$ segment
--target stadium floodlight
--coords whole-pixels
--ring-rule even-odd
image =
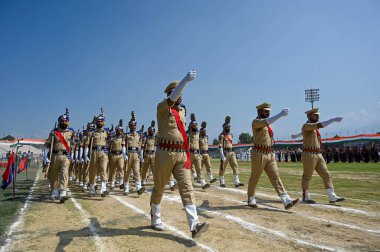
[[[312,109],[315,101],[319,101],[319,89],[308,89],[306,90],[305,91],[305,102],[310,102],[312,106]]]

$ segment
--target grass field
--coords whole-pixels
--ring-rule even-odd
[[[330,163],[328,166],[337,194],[345,197],[359,199],[376,201],[380,202],[380,163]],[[278,165],[280,176],[286,189],[289,191],[290,195],[301,197],[300,196],[291,192],[301,192],[301,180],[303,168],[300,162],[295,163],[291,162],[287,163],[283,162],[279,162]],[[321,179],[315,171],[310,184],[310,190],[312,193],[325,194],[325,190]],[[251,169],[250,162],[239,162],[240,174],[240,179],[247,187]],[[260,192],[260,186],[264,189],[271,189],[273,188],[265,172],[263,172],[258,185],[259,187],[258,192]],[[228,187],[233,187],[232,169],[227,165],[226,174],[226,182]],[[219,168],[219,161],[214,160],[212,163],[214,175],[216,176]]]
[[[225,173],[227,188],[220,188],[218,181],[205,191],[200,188],[199,184],[195,184],[194,189],[200,219],[211,221],[212,229],[199,241],[220,251],[272,251],[284,251],[297,250],[310,251],[321,250],[321,245],[333,250],[376,250],[380,249],[379,234],[380,213],[378,209],[380,202],[380,164],[368,163],[330,163],[328,166],[338,195],[348,199],[341,204],[329,204],[322,181],[315,172],[310,187],[313,197],[319,204],[314,206],[300,204],[290,211],[285,211],[264,171],[257,187],[258,209],[253,209],[246,206],[246,193],[251,168],[249,162],[239,162],[240,180],[246,185],[242,188],[234,189],[232,170],[228,165]],[[12,241],[9,251],[66,251],[92,251],[96,250],[105,251],[127,250],[136,251],[201,251],[200,247],[195,245],[194,241],[173,230],[159,233],[150,228],[149,203],[152,180],[148,183],[147,192],[140,196],[133,192],[127,196],[123,196],[121,190],[115,190],[110,193],[110,197],[102,198],[98,195],[93,198],[88,197],[86,192],[81,192],[75,183],[69,182],[71,200],[62,205],[49,199],[49,190],[41,172],[28,208],[22,215],[22,223],[9,236],[6,228],[19,218],[18,210],[22,207],[35,179],[37,168],[29,168],[29,181],[24,172],[18,176],[16,199],[12,199],[12,186],[0,193],[0,245],[6,244],[5,239],[11,237]],[[177,190],[173,192],[166,190],[162,201],[164,221],[188,235],[188,225],[182,209],[182,204]],[[283,163],[278,163],[280,175],[285,187],[292,198],[301,197],[300,183],[302,175],[302,163]],[[218,177],[219,160],[212,160],[214,177]],[[239,242],[230,243],[230,236],[235,237]],[[19,242],[21,236],[31,242],[28,243]]]
[[[13,198],[12,183],[4,190],[0,189],[0,233],[1,236],[6,229],[8,225],[15,220],[17,211],[22,207],[32,185],[35,180],[37,168],[35,167],[30,167],[28,170],[28,180],[26,177],[26,173],[25,171],[21,173],[16,175],[16,185],[15,198]],[[6,168],[0,168],[0,173],[3,174]]]

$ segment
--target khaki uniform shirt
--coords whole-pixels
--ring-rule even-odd
[[[254,145],[259,146],[271,147],[273,146],[274,142],[271,136],[270,136],[266,119],[254,119],[252,122],[253,139],[253,143]]]
[[[199,150],[199,132],[194,132],[190,131],[189,137],[190,149],[195,150]]]
[[[208,137],[207,135],[203,137],[200,136],[199,141],[200,150],[205,151],[209,150],[208,149]]]
[[[319,128],[319,123],[305,123],[302,128],[303,142],[303,146],[305,147],[314,148],[318,148],[322,147],[320,145],[319,139],[318,139],[316,130]]]
[[[145,140],[145,151],[153,151],[155,150],[156,142],[156,137],[154,136],[148,136]]]
[[[125,139],[124,135],[116,136],[116,135],[110,139],[110,151],[114,151],[121,152],[122,150],[123,145],[125,145],[125,143],[124,139]]]
[[[93,145],[92,147],[102,146],[106,146],[107,144],[108,133],[106,130],[102,129],[95,129],[94,131],[90,132],[89,133],[87,137],[90,139],[93,138]]]
[[[141,150],[142,139],[140,134],[135,131],[136,132],[131,132],[127,133],[125,137],[126,145],[127,149],[130,148],[136,148],[140,150]]]
[[[219,142],[220,140],[219,147],[220,148],[222,147],[223,149],[226,148],[232,149],[233,147],[232,143],[223,135],[226,133],[222,132],[219,137]],[[227,134],[231,140],[232,142],[233,140],[233,135],[231,132]]]
[[[157,116],[158,132],[157,134],[158,138],[167,140],[172,141],[179,141],[183,144],[184,140],[177,126],[177,124],[173,114],[172,115],[171,107],[167,104],[167,100],[165,98],[165,100],[159,103],[157,107]],[[185,124],[186,120],[185,117],[186,111],[184,107],[180,106],[178,113],[179,113],[180,119],[185,129]]]
[[[52,137],[51,137],[52,135],[54,139],[53,150],[62,151],[67,151],[65,147],[58,137],[56,133],[53,130],[50,134],[48,141],[48,146],[50,146]],[[71,129],[66,129],[64,130],[58,129],[59,133],[60,132],[70,148],[72,139],[73,139],[74,133]]]

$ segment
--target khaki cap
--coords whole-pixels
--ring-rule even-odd
[[[263,109],[266,110],[272,110],[270,108],[271,104],[266,102],[265,102],[261,104],[257,106],[256,105],[257,110]]]
[[[308,115],[311,114],[320,114],[319,111],[319,109],[317,108],[313,108],[313,109],[307,111],[304,113]]]
[[[168,94],[168,93],[174,89],[179,83],[179,81],[174,81],[172,82],[168,85],[164,91],[164,93]]]

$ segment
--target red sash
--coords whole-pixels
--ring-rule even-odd
[[[223,134],[226,139],[231,143],[229,144],[232,144],[232,140],[228,134],[225,133]]]
[[[61,142],[64,146],[66,148],[67,152],[70,152],[70,148],[69,148],[68,144],[62,135],[60,131],[56,130],[55,131],[55,132]]]
[[[320,144],[320,147],[322,147],[322,142],[320,133],[318,129],[316,129],[316,132],[318,140]]]
[[[274,137],[273,139],[274,135],[273,130],[271,128],[269,124],[267,124],[267,128],[270,136],[274,143]]]
[[[184,168],[189,169],[190,169],[191,165],[190,153],[188,141],[184,126],[183,125],[180,119],[180,117],[178,111],[174,108],[172,106],[171,110],[176,121],[177,125],[178,128],[184,140],[184,142],[186,149],[187,159],[184,165]]]

